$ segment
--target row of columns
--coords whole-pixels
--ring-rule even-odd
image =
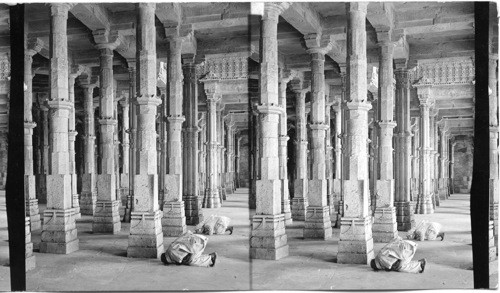
[[[332,227],[336,222],[340,229],[339,248],[337,258],[339,263],[367,263],[373,256],[373,242],[387,242],[396,237],[399,230],[407,231],[415,226],[414,211],[421,213],[431,213],[439,203],[439,193],[444,200],[449,196],[449,131],[445,122],[436,123],[437,111],[433,102],[431,84],[416,84],[421,111],[416,124],[411,125],[409,73],[405,62],[393,58],[394,45],[390,31],[377,31],[380,49],[379,98],[375,109],[372,139],[375,146],[373,174],[377,179],[370,184],[368,170],[368,113],[373,105],[367,101],[366,21],[367,3],[347,4],[348,23],[347,32],[347,71],[342,80],[343,94],[339,103],[326,103],[324,71],[324,55],[329,49],[321,44],[321,34],[313,34],[304,37],[311,59],[311,82],[310,90],[302,79],[293,77],[283,68],[278,74],[277,55],[277,18],[287,8],[287,4],[266,3],[262,19],[260,89],[260,102],[255,108],[259,120],[254,122],[257,140],[253,153],[255,160],[253,165],[256,200],[256,213],[252,221],[251,256],[255,258],[277,259],[287,255],[288,248],[284,226],[294,220],[305,221],[303,237],[329,239]],[[287,154],[286,92],[288,83],[295,94],[296,128],[296,160],[293,199],[288,193]],[[308,139],[305,98],[307,91],[311,92],[309,129],[310,139]],[[370,188],[374,189],[374,197],[370,200]],[[330,119],[335,121],[334,128],[330,129]],[[417,164],[419,173],[415,175],[413,169]],[[393,161],[394,142],[397,147]],[[398,69],[393,71],[394,60]],[[394,89],[393,76],[397,79]]]
[[[198,145],[205,140],[205,132],[200,137],[197,94],[197,83],[193,56],[181,56],[183,37],[172,36],[170,40],[168,102],[165,120],[168,124],[166,143],[165,168],[158,173],[156,122],[157,108],[163,101],[157,97],[155,10],[155,4],[138,4],[137,60],[128,60],[131,83],[128,94],[118,103],[116,97],[116,83],[113,79],[113,51],[121,44],[121,35],[107,30],[97,30],[93,32],[96,47],[100,52],[100,73],[97,79],[84,66],[69,66],[67,46],[67,21],[70,4],[52,4],[51,9],[52,35],[50,39],[51,61],[51,99],[42,105],[43,115],[43,165],[46,176],[47,208],[44,212],[40,252],[53,253],[70,253],[78,249],[76,222],[81,213],[93,215],[93,233],[117,233],[121,230],[120,213],[124,213],[124,220],[131,222],[127,255],[131,257],[158,257],[163,251],[163,235],[178,236],[186,231],[186,224],[195,225],[203,220],[198,175],[204,174],[207,187],[205,197],[206,207],[219,207],[223,192],[233,193],[235,188],[236,125],[230,114],[226,137],[223,132],[222,107],[216,105],[221,93],[214,91],[212,97],[209,82],[205,86],[209,104],[206,123],[208,151]],[[31,59],[44,45],[36,38],[26,43],[25,142],[25,181],[28,212],[27,223],[33,231],[41,227],[35,188],[32,136],[35,125],[32,115]],[[76,129],[74,88],[76,81],[83,90],[84,117],[82,138],[83,144],[83,165],[81,177],[81,194],[77,194],[77,178],[75,152]],[[95,132],[94,90],[99,87],[98,133]],[[122,158],[120,172],[118,147],[120,134],[121,138]],[[159,202],[159,176],[162,180],[162,202]],[[227,152],[221,153],[223,138],[227,139]],[[225,184],[227,189],[221,187],[223,173],[228,173]],[[218,160],[223,160],[227,155],[227,165],[223,166]],[[204,162],[202,169],[199,165],[199,154]],[[118,133],[118,120],[120,116],[121,134]],[[120,212],[120,200],[124,207]],[[217,134],[222,134],[218,143]],[[118,115],[120,105],[122,116]]]

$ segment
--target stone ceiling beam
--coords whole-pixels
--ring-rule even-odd
[[[304,35],[315,33],[320,33],[322,30],[322,21],[321,17],[318,12],[317,12],[310,7],[309,3],[305,2],[293,2],[281,15],[284,19],[298,31]]]
[[[110,16],[105,8],[100,4],[80,3],[82,4],[77,4],[70,9],[70,12],[88,28],[92,31],[100,29],[104,29],[109,30],[111,25]]]
[[[411,24],[397,23],[395,28],[399,29],[404,28],[408,35],[421,34],[429,34],[441,32],[452,31],[474,29],[474,19],[470,20],[460,21],[448,23],[441,23],[426,25],[415,25]]]
[[[164,26],[176,26],[181,23],[182,15],[182,9],[180,3],[157,3],[155,12],[156,16]]]
[[[394,8],[392,3],[384,2],[369,2],[367,12],[367,18],[370,23],[375,29],[377,31],[382,31],[389,32],[393,29],[394,25]]]

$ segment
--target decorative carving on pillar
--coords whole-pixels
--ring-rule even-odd
[[[198,153],[198,138],[199,134],[198,119],[198,106],[197,81],[195,72],[194,55],[188,54],[182,56],[183,60],[183,74],[184,78],[183,99],[184,99],[183,108],[186,119],[183,125],[183,134],[184,138],[183,143],[183,198],[185,205],[186,223],[190,225],[196,225],[203,221],[203,215],[201,207],[199,204],[199,190],[198,170],[199,166]]]
[[[412,135],[410,119],[410,108],[409,77],[408,70],[404,68],[396,69],[395,75],[396,77],[396,94],[395,98],[396,104],[396,120],[397,124],[395,132],[396,140],[395,148],[396,152],[395,160],[395,201],[397,225],[399,231],[407,231],[415,226],[414,211],[411,207],[411,198],[412,190],[411,186],[412,174]]]
[[[93,215],[95,211],[95,207],[97,199],[97,193],[96,176],[95,172],[96,168],[95,159],[95,142],[96,138],[95,133],[93,97],[94,89],[99,85],[99,77],[87,75],[78,79],[79,84],[83,91],[84,124],[84,131],[83,135],[84,145],[83,167],[84,171],[81,177],[82,187],[80,197],[80,210],[83,215]]]
[[[207,116],[206,120],[207,140],[206,144],[207,148],[206,157],[206,184],[205,195],[203,201],[203,208],[216,208],[220,207],[220,197],[218,179],[218,165],[219,163],[217,159],[218,146],[217,139],[217,104],[220,100],[220,95],[218,91],[218,81],[211,79],[206,79],[204,78],[199,81],[204,83],[204,88],[207,98]]]
[[[430,109],[434,102],[432,96],[432,85],[430,85],[428,80],[422,80],[413,86],[417,88],[418,98],[420,102],[420,156],[419,180],[420,184],[419,193],[417,201],[417,213],[424,214],[434,212],[434,208],[432,203],[432,199],[434,195],[431,183],[431,175],[429,171],[432,163],[431,155],[432,151],[429,139],[431,135],[430,130]]]

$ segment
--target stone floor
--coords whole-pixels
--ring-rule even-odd
[[[473,288],[473,283],[469,207],[469,194],[455,194],[441,204],[436,213],[431,215],[416,215],[417,220],[426,219],[442,223],[446,232],[445,241],[420,242],[415,258],[427,258],[428,265],[424,274],[409,274],[393,272],[375,272],[367,265],[340,265],[335,262],[339,229],[334,229],[334,238],[326,241],[304,240],[302,236],[303,222],[296,222],[287,229],[290,248],[290,256],[279,261],[249,260],[249,228],[248,190],[242,189],[229,196],[223,207],[204,211],[205,215],[216,214],[230,216],[235,227],[233,235],[211,235],[205,252],[217,251],[219,255],[217,265],[213,268],[202,268],[183,266],[164,266],[157,260],[126,258],[126,252],[129,224],[122,223],[122,231],[117,235],[99,235],[91,233],[91,216],[85,216],[77,222],[80,251],[67,255],[54,255],[35,252],[37,260],[37,268],[27,273],[27,287],[28,291],[111,290],[244,290],[257,289],[264,290],[279,289],[283,290],[404,289],[426,289]],[[4,193],[0,193],[0,290],[9,290],[8,249]],[[32,234],[34,243],[40,242],[40,230]],[[492,285],[498,283],[497,269],[492,279]],[[167,246],[174,238],[165,236],[164,241]],[[375,251],[379,250],[384,244],[375,244]]]

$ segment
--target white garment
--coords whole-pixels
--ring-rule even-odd
[[[206,234],[206,235],[219,234],[224,234],[231,220],[227,217],[223,216],[211,215],[211,216],[205,219],[202,223],[198,224],[195,228],[195,233]]]
[[[414,228],[409,231],[408,230],[407,239],[414,239],[419,241],[430,240],[435,240],[437,236],[440,232],[442,228],[442,224],[435,222],[429,222],[425,220],[423,220]]]
[[[378,269],[392,270],[396,271],[414,273],[419,273],[421,270],[421,265],[419,261],[411,261],[416,251],[417,245],[415,242],[410,241],[402,239],[398,236],[381,249],[377,255],[375,259],[375,263]]]
[[[208,238],[202,235],[194,234],[190,231],[188,231],[172,242],[165,252],[167,263],[174,263],[179,264],[183,263],[188,265],[195,266],[209,267],[212,263],[211,256],[207,254],[202,254],[207,244]],[[189,255],[188,259],[184,260],[184,258]]]

